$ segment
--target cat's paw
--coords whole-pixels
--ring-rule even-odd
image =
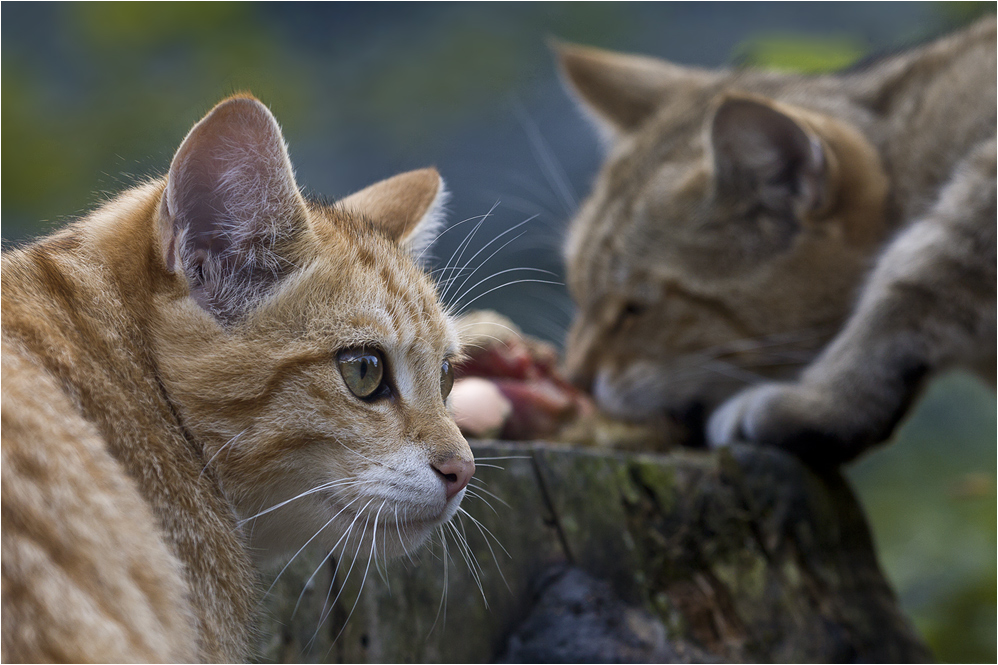
[[[813,464],[824,466],[839,464],[853,459],[873,442],[858,413],[839,397],[833,393],[794,383],[770,383],[751,388],[728,400],[711,415],[706,428],[707,441],[713,448],[741,442],[782,448]]]

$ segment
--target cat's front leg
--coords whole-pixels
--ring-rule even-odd
[[[857,308],[841,332],[795,383],[765,384],[751,388],[726,402],[711,417],[705,434],[713,446],[742,441],[785,448],[816,464],[834,464],[848,461],[891,435],[928,374],[951,365],[980,366],[981,357],[993,357],[995,342],[995,142],[989,140],[967,158],[926,218],[908,228],[889,246],[867,283]]]
[[[742,392],[722,405],[711,417],[707,426],[707,440],[715,447],[735,442],[745,442],[782,448],[815,465],[828,466],[849,461],[874,444],[888,437],[897,419],[897,410],[828,386],[818,386],[801,383],[767,383]]]

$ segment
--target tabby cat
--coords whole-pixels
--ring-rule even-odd
[[[609,143],[609,154],[590,195],[570,227],[566,251],[569,285],[579,311],[569,336],[566,365],[578,383],[591,389],[603,409],[628,419],[651,419],[669,414],[715,445],[741,440],[787,448],[816,463],[841,463],[888,437],[929,375],[948,367],[965,365],[994,383],[996,336],[996,54],[995,19],[989,16],[961,33],[836,74],[809,76],[751,69],[707,70],[577,46],[559,47],[564,77]]]
[[[296,184],[279,126],[262,102],[237,95],[220,103],[191,130],[174,157],[167,176],[126,192],[68,228],[2,257],[2,657],[4,661],[242,661],[249,655],[248,638],[257,595],[254,564],[295,551],[308,541],[368,556],[368,549],[409,550],[455,513],[474,470],[473,454],[444,406],[460,346],[456,330],[438,302],[435,286],[410,257],[434,237],[445,192],[435,169],[406,172],[328,206],[305,200]]]

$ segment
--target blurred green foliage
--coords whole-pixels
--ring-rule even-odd
[[[327,25],[307,27],[321,37],[299,41],[287,22],[271,21],[275,6],[252,3],[179,2],[175,3],[98,2],[53,5],[42,13],[46,26],[22,26],[33,38],[18,33],[5,40],[2,64],[2,122],[6,130],[0,156],[9,166],[2,174],[3,207],[9,221],[4,237],[15,238],[50,228],[63,216],[76,214],[92,203],[94,186],[117,192],[134,177],[160,174],[169,162],[170,149],[211,105],[232,92],[248,90],[269,103],[290,136],[348,133],[356,126],[373,126],[397,144],[420,144],[438,137],[446,128],[497,112],[496,98],[542,73],[537,63],[550,63],[543,38],[545,32],[596,43],[627,32],[629,16],[602,2],[528,6],[511,17],[501,6],[455,5],[419,16],[411,23],[398,19],[407,8],[393,3],[384,7],[385,23],[359,29],[328,12],[316,18]],[[145,162],[128,162],[138,154]]]
[[[955,28],[966,24],[988,13],[996,13],[996,3],[984,1],[953,0],[949,1],[935,2],[936,9],[948,23],[951,27]]]
[[[747,65],[774,69],[795,71],[807,74],[815,74],[839,70],[855,63],[868,53],[869,48],[854,37],[847,36],[833,37],[811,37],[805,38],[792,35],[779,34],[758,36],[741,44],[734,53],[734,61]]]
[[[48,17],[56,24],[41,32],[43,39],[55,36],[52,44],[40,45],[30,40],[6,40],[2,65],[2,124],[5,129],[0,158],[9,166],[3,170],[4,212],[32,213],[45,220],[81,211],[102,172],[100,185],[111,191],[120,189],[119,172],[140,176],[163,172],[170,158],[163,146],[173,146],[218,94],[219,85],[231,92],[247,87],[278,101],[284,122],[293,122],[307,103],[307,86],[274,34],[254,16],[247,5],[236,3],[100,3],[64,4]],[[123,155],[156,156],[154,173],[149,164],[126,163]],[[52,49],[39,55],[38,46]]]
[[[994,392],[966,374],[951,374],[934,383],[890,444],[860,461],[849,472],[870,520],[881,562],[902,603],[939,659],[949,662],[994,662],[998,613],[996,605],[996,520],[996,467],[998,463],[995,441],[997,427]]]

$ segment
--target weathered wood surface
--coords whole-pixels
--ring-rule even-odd
[[[335,606],[327,600],[334,562],[321,565],[322,553],[303,556],[286,571],[265,600],[260,627],[261,660],[354,662],[641,661],[903,662],[928,660],[930,655],[900,611],[876,561],[865,519],[847,485],[836,472],[820,477],[780,452],[737,447],[713,453],[688,451],[667,455],[624,454],[548,446],[489,442],[476,445],[478,485],[499,497],[465,498],[464,507],[481,524],[481,531],[466,515],[460,528],[477,563],[474,574],[452,534],[444,557],[440,543],[388,565],[382,576],[372,565],[358,601],[356,590],[367,560],[357,561]],[[339,579],[351,562],[342,562]]]

